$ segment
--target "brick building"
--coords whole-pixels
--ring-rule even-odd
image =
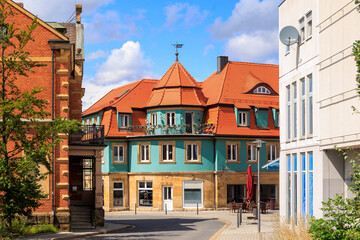
[[[101,137],[94,140],[90,138],[84,141],[84,134],[71,136],[59,134],[63,141],[54,150],[50,159],[54,172],[41,182],[43,192],[48,194],[47,198],[41,200],[41,206],[34,214],[34,221],[54,222],[63,230],[68,230],[77,227],[102,226],[103,220],[100,160],[103,148]],[[35,40],[29,42],[25,50],[29,52],[31,59],[45,65],[37,68],[27,77],[20,76],[18,85],[21,90],[30,90],[37,86],[44,89],[38,96],[49,101],[48,110],[51,114],[48,121],[58,117],[81,120],[82,97],[84,93],[82,86],[84,54],[83,26],[80,19],[80,14],[83,6],[76,4],[76,23],[47,23],[38,18],[38,24],[32,35]],[[35,16],[24,8],[22,3],[15,3],[10,0],[5,1],[15,14],[8,18],[8,22],[14,22],[16,27],[22,30],[32,23]],[[75,218],[77,211],[88,212],[86,221],[80,222]],[[97,130],[101,133],[101,126],[96,126]]]
[[[102,167],[104,186],[104,208],[108,211],[115,211],[127,209],[151,210],[158,211],[166,208],[170,210],[205,209],[216,209],[227,208],[231,201],[242,202],[246,195],[247,168],[250,164],[256,178],[257,167],[256,150],[254,142],[258,138],[265,141],[260,150],[260,162],[261,166],[276,160],[279,153],[278,100],[278,66],[274,65],[228,61],[227,57],[221,55],[218,59],[218,70],[202,82],[198,82],[191,76],[180,62],[176,61],[159,80],[145,79],[116,88],[111,91],[83,113],[83,124],[102,123],[105,128],[105,142],[106,146]],[[278,196],[278,170],[270,169],[261,169],[261,200],[277,202]]]

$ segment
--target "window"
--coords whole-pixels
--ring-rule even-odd
[[[129,126],[129,117],[128,115],[120,114],[120,128],[123,128]]]
[[[300,80],[301,86],[301,136],[304,137],[305,135],[305,80],[304,78]]]
[[[300,36],[300,43],[303,43],[305,40],[305,28],[304,21],[304,17],[303,17],[299,20],[300,30],[300,34],[299,32]]]
[[[126,144],[117,144],[113,145],[113,164],[122,164],[126,163]]]
[[[240,142],[233,142],[227,141],[226,144],[226,158],[227,162],[240,162],[239,156],[240,152]]]
[[[138,163],[150,163],[150,142],[143,142],[138,144]]]
[[[175,112],[167,112],[166,115],[166,125],[169,126],[174,126],[175,124]]]
[[[278,150],[278,146],[280,145],[276,144],[267,144],[267,161],[270,162],[276,160],[278,157],[279,152]]]
[[[173,142],[159,142],[160,154],[160,163],[175,163],[175,141],[171,141]]]
[[[308,157],[309,165],[308,163],[309,169],[309,216],[313,216],[313,153],[311,152],[308,153]]]
[[[291,111],[290,95],[290,86],[289,84],[286,88],[287,104],[287,121],[286,119],[287,123],[287,139],[290,139],[291,137],[291,117],[290,119],[291,114],[290,109]]]
[[[287,156],[288,169],[287,184],[287,214],[287,218],[290,219],[291,215],[291,157],[289,153]]]
[[[247,151],[248,153],[247,158],[248,162],[252,163],[256,163],[257,162],[256,151],[257,153],[256,149],[256,145],[254,144],[248,144],[247,147]]]
[[[246,112],[239,112],[239,126],[248,126],[247,119],[248,117],[248,113]]]
[[[199,209],[203,207],[203,199],[202,194],[203,196],[203,182],[201,181],[183,181],[183,207],[186,208],[196,208],[198,204]]]
[[[113,206],[116,207],[122,207],[123,205],[123,183],[121,182],[114,182],[113,187]]]
[[[151,207],[153,204],[153,193],[152,182],[148,181],[149,182],[138,182],[138,190],[139,202],[139,206]]]
[[[83,167],[83,191],[92,191],[93,189],[93,159],[83,159],[82,165]]]
[[[263,86],[261,86],[257,87],[254,91],[254,93],[261,94],[271,94],[270,90],[267,88]]]
[[[201,142],[199,141],[188,141],[190,142],[185,142],[185,162],[192,162],[201,163],[201,153],[200,155],[201,149]]]
[[[309,135],[312,135],[313,133],[313,81],[312,74],[311,74],[307,76],[308,82],[308,122],[309,120],[308,124],[309,128],[308,126]]]
[[[305,217],[306,215],[306,183],[306,158],[305,153],[301,153],[301,200],[302,198],[301,208],[302,216]]]
[[[293,85],[293,138],[296,138],[297,136],[297,83],[295,82],[291,85]]]
[[[295,223],[297,220],[297,187],[297,153],[293,154],[293,192],[293,207],[294,217]]]
[[[151,122],[152,127],[153,126],[157,126],[157,113],[151,113],[151,120],[150,118]]]
[[[312,13],[311,11],[307,13],[306,15],[307,27],[306,25],[307,29],[307,39],[311,37],[312,35]]]

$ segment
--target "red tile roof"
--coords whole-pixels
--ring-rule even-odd
[[[152,107],[174,105],[182,105],[201,106],[205,106],[206,102],[206,99],[201,91],[201,87],[195,80],[186,70],[180,62],[176,61],[168,70],[158,83],[154,88],[153,92],[148,102],[147,101],[146,107]]]

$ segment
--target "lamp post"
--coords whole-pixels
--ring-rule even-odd
[[[258,226],[258,230],[259,234],[261,231],[261,227],[260,212],[260,149],[262,145],[262,143],[264,143],[265,142],[257,138],[257,140],[252,143],[254,143],[256,144],[257,154],[257,169],[258,173],[257,182],[257,208]]]

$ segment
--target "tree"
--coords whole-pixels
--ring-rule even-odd
[[[31,36],[37,24],[37,19],[33,20],[26,30],[21,30],[13,23],[9,21],[9,17],[15,14],[5,0],[0,0],[0,115],[0,216],[7,229],[11,232],[13,219],[19,216],[28,216],[40,206],[39,199],[46,197],[41,191],[39,181],[45,178],[52,170],[49,161],[52,148],[58,144],[60,140],[56,134],[62,132],[66,133],[77,128],[80,124],[73,120],[66,120],[58,118],[52,119],[50,113],[46,111],[49,101],[36,97],[44,89],[36,88],[30,91],[21,91],[19,87],[19,77],[28,79],[34,82],[38,80],[31,78],[32,69],[44,66],[36,62],[30,60],[29,53],[24,49],[29,42],[34,40]],[[45,166],[47,170],[44,174],[40,170],[40,166]]]

